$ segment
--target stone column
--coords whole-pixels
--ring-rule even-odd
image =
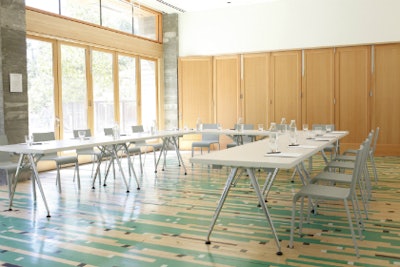
[[[164,59],[164,101],[165,123],[165,129],[170,129],[174,127],[178,127],[178,63],[179,49],[178,14],[163,14],[163,37]]]
[[[24,142],[24,136],[28,131],[28,109],[27,86],[26,42],[25,0],[1,0],[0,3],[0,77],[0,134],[6,134],[10,143]],[[22,74],[22,93],[14,93],[10,92],[10,73]]]

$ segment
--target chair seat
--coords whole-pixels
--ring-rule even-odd
[[[313,178],[310,182],[310,183],[314,183],[318,181],[327,181],[341,183],[351,183],[352,175],[350,174],[339,173],[331,172],[322,172],[313,177]]]
[[[207,147],[207,148],[212,144],[216,144],[219,142],[217,141],[197,141],[192,143],[192,147]]]
[[[0,162],[0,169],[4,170],[8,172],[16,171],[17,167],[18,169],[18,164],[14,162],[8,161],[3,161],[5,162]]]
[[[300,190],[295,196],[293,202],[301,197],[306,196],[316,199],[322,198],[324,199],[339,200],[348,199],[350,196],[350,189],[348,188],[337,187],[321,185],[317,184],[308,184],[308,185],[300,189]]]
[[[41,160],[45,161],[49,160],[50,161],[55,161],[57,165],[62,165],[72,163],[76,163],[77,161],[77,157],[75,156],[46,156],[46,155],[42,157]]]

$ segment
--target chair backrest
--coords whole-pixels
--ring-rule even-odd
[[[107,136],[112,136],[113,134],[113,128],[104,128],[104,134]]]
[[[335,125],[333,124],[313,124],[312,127],[313,131],[314,129],[315,131],[316,127],[322,127],[320,128],[324,131],[326,131],[327,126],[331,126],[331,130],[334,131],[335,129]]]
[[[254,137],[252,136],[244,136],[242,137],[243,139],[243,143],[246,143],[254,141]],[[254,130],[254,125],[252,124],[244,124],[244,130]],[[238,130],[239,125],[237,124],[235,124],[234,127],[235,130]]]
[[[44,132],[40,133],[32,133],[33,139],[35,142],[39,142],[55,140],[55,133],[53,132]],[[49,157],[55,156],[58,154],[55,152],[53,153],[46,154],[46,156],[51,156]]]
[[[373,138],[372,144],[370,150],[370,152],[369,152],[371,156],[374,156],[376,148],[376,146],[379,134],[380,128],[381,127],[377,127],[375,131],[375,134]]]
[[[1,152],[0,150],[0,162],[5,162],[10,160],[10,154],[7,152]],[[0,135],[0,145],[8,145],[8,139],[6,135]]]
[[[352,180],[350,190],[350,196],[356,193],[356,187],[358,183],[358,180],[361,179],[362,174],[365,167],[366,162],[370,145],[370,141],[368,138],[360,145],[360,149],[357,150],[355,163],[355,167],[352,174]]]
[[[44,132],[42,133],[34,133],[32,134],[34,142],[39,142],[46,141],[55,140],[55,133],[53,132]]]
[[[214,141],[219,142],[219,134],[205,133],[203,133],[202,136],[202,141]],[[218,124],[203,124],[203,130],[210,129],[218,129]]]
[[[85,131],[85,137],[91,137],[91,130],[89,129],[80,129],[76,130],[73,130],[73,134],[74,138],[79,138],[78,132],[81,131]]]
[[[131,127],[133,133],[137,133],[144,132],[144,130],[143,125],[136,125]]]

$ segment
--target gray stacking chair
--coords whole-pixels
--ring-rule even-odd
[[[344,207],[346,213],[353,242],[355,249],[356,256],[359,257],[359,251],[354,231],[353,220],[350,212],[349,203],[350,201],[355,217],[355,223],[357,227],[360,239],[362,238],[361,227],[363,225],[357,198],[356,187],[361,176],[362,170],[362,166],[365,165],[365,161],[368,154],[368,148],[362,145],[356,155],[355,167],[352,176],[350,187],[343,187],[315,184],[308,184],[304,186],[294,195],[292,203],[292,214],[290,236],[289,247],[293,248],[294,235],[295,225],[296,203],[299,199],[301,202],[300,211],[299,228],[300,236],[302,231],[303,219],[304,198],[308,198],[308,217],[312,207],[312,201],[330,201],[343,202],[345,206],[339,205],[335,207]]]
[[[234,147],[238,145],[238,143],[244,144],[255,141],[253,136],[243,136],[241,135],[236,137],[236,139],[239,139],[239,138],[241,139],[239,143],[237,140],[235,140],[235,142],[227,144],[227,148],[229,148]],[[254,129],[254,125],[252,124],[244,124],[244,130],[252,130]],[[234,129],[237,130],[238,130],[239,125],[237,124],[235,124]]]
[[[210,152],[211,145],[216,144],[218,145],[218,149],[220,149],[219,136],[219,134],[207,133],[203,133],[202,135],[202,139],[201,141],[197,141],[192,143],[192,158],[194,154],[194,148],[199,147],[201,150],[201,154],[202,152],[202,148],[208,148],[208,152]],[[212,129],[218,129],[218,124],[203,124],[203,130]]]
[[[109,154],[104,154],[100,151],[96,149],[92,148],[83,148],[81,149],[76,149],[76,152],[78,156],[91,156],[93,161],[92,168],[92,187],[94,190],[94,183],[97,176],[98,176],[99,180],[99,185],[101,185],[101,176],[100,171],[95,173],[95,177],[93,177],[94,168],[95,164],[98,166],[100,166],[103,159],[110,156]],[[85,131],[85,137],[91,137],[91,130],[89,129],[80,129],[76,130],[73,130],[73,134],[74,138],[79,138],[78,133],[80,131]]]
[[[151,143],[144,141],[138,141],[133,143],[135,146],[132,152],[137,150],[138,149],[139,149],[141,154],[141,147],[144,147],[145,149],[144,153],[147,153],[147,148],[151,147],[153,151],[154,156],[154,160],[155,174],[157,171],[156,167],[157,163],[156,151],[161,149],[163,145],[163,144],[159,142],[157,143]],[[133,133],[139,133],[144,132],[144,130],[143,125],[136,125],[131,127]],[[143,163],[141,157],[141,156],[139,153],[140,157],[141,169],[141,173],[143,173],[143,167],[145,163],[145,158],[143,159]]]
[[[14,181],[13,177],[15,174],[18,168],[18,163],[12,161],[12,157],[10,153],[0,151],[0,170],[4,170],[6,177],[6,182],[8,186],[9,197],[11,197],[11,192],[13,183],[15,183],[18,181]],[[0,145],[8,145],[8,139],[6,135],[0,135]]]
[[[49,153],[51,154],[38,155],[36,156],[37,160],[42,161],[53,161],[56,163],[57,173],[56,182],[58,186],[58,190],[61,194],[61,191],[60,168],[64,165],[68,165],[73,164],[75,165],[75,170],[73,180],[75,180],[75,175],[77,176],[78,186],[79,190],[80,188],[80,184],[79,165],[77,156],[73,155],[64,156],[60,156],[56,153]],[[55,140],[55,136],[54,132],[46,132],[42,133],[33,133],[33,139],[37,142],[41,142]]]

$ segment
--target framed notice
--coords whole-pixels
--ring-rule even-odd
[[[22,85],[22,74],[18,73],[10,73],[10,92],[23,92]]]

